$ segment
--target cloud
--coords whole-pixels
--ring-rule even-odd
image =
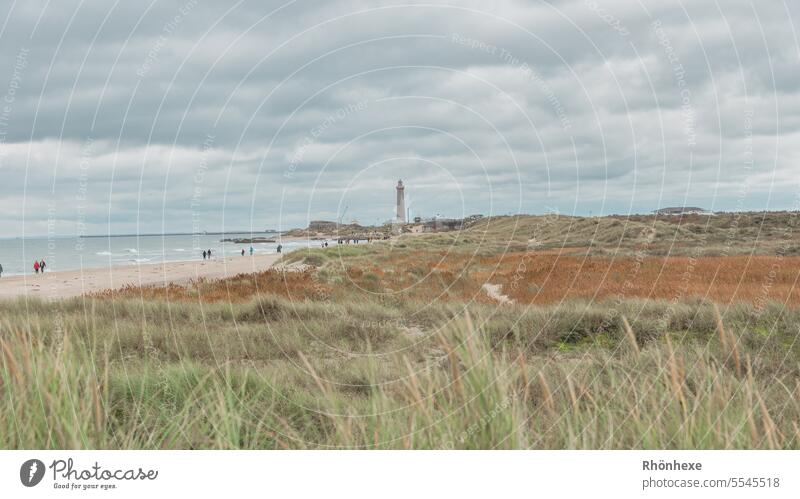
[[[199,217],[205,230],[299,226],[309,219],[343,217],[372,223],[391,217],[395,181],[402,176],[412,209],[423,215],[502,214],[511,212],[624,213],[683,203],[717,209],[778,209],[791,207],[799,189],[796,173],[800,124],[800,50],[796,33],[797,9],[782,2],[743,3],[583,0],[544,3],[456,1],[411,5],[398,1],[270,2],[245,1],[224,5],[190,0],[166,2],[16,2],[2,13],[0,52],[0,229],[6,235],[41,234],[54,219],[59,233],[149,232],[182,230]]]

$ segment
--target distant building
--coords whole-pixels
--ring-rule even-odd
[[[656,210],[652,213],[659,215],[679,215],[700,214],[704,214],[709,215],[713,213],[702,208],[696,207],[668,207],[660,209]]]
[[[433,232],[457,230],[462,229],[464,221],[461,219],[445,218],[435,217],[423,221],[423,230],[426,232]]]

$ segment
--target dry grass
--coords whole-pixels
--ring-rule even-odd
[[[721,303],[747,302],[760,307],[772,300],[794,307],[800,306],[800,257],[789,256],[671,257],[600,257],[563,255],[554,250],[514,252],[488,256],[462,251],[411,249],[405,250],[382,245],[368,248],[361,255],[330,260],[323,264],[323,279],[346,288],[348,293],[397,295],[407,299],[426,301],[465,301],[492,302],[481,289],[484,283],[501,284],[503,293],[519,303],[550,304],[575,299],[599,300],[641,298],[660,300],[679,300],[687,298],[705,298]]]
[[[312,271],[282,271],[272,269],[265,271],[247,274],[241,274],[225,279],[196,279],[185,285],[172,284],[167,286],[128,286],[115,290],[108,290],[90,295],[91,298],[112,299],[138,298],[145,300],[189,301],[210,303],[211,302],[226,302],[239,303],[250,300],[257,295],[274,295],[290,299],[303,300],[326,294],[328,290],[326,286],[315,281]]]
[[[608,308],[594,305],[518,310],[475,306],[472,313],[453,318],[450,310],[424,326],[427,335],[411,338],[392,323],[379,335],[360,319],[403,316],[418,306],[400,310],[374,305],[342,305],[329,312],[317,303],[294,313],[299,304],[276,298],[272,303],[237,304],[226,318],[223,305],[180,303],[180,319],[158,307],[129,300],[91,302],[92,322],[86,322],[85,305],[74,299],[55,310],[44,303],[0,304],[7,320],[0,330],[0,448],[588,448],[657,448],[800,448],[800,350],[796,344],[798,313],[772,307],[764,315],[744,306],[726,311],[725,319],[709,304],[682,304],[669,330],[653,333],[642,316],[663,313],[663,304],[624,302],[610,316]],[[353,356],[343,347],[369,341],[373,355]],[[569,328],[582,328],[584,337],[569,334]],[[609,315],[601,328],[594,318]],[[249,311],[262,310],[261,322]],[[114,316],[114,327],[100,318]]]
[[[533,241],[539,249],[556,248],[580,248],[580,252],[598,255],[631,255],[646,244],[645,252],[650,255],[719,256],[750,254],[775,255],[800,255],[800,218],[797,212],[743,212],[737,213],[720,213],[713,216],[695,215],[671,216],[640,215],[592,217],[569,216],[560,214],[499,216],[483,218],[470,223],[463,231],[427,234],[416,236],[404,235],[402,244],[412,249],[448,247],[454,249],[469,247],[482,254],[492,255],[507,251],[515,252],[529,249]]]
[[[559,215],[535,216],[527,215],[495,217],[480,220],[458,235],[450,234],[451,239],[468,239],[479,242],[480,251],[495,254],[505,251],[522,251],[535,242],[537,248],[582,248],[581,252],[596,255],[632,256],[642,250],[646,255],[721,256],[750,254],[773,255],[800,255],[800,218],[797,212],[754,212],[750,213],[723,213],[712,216],[691,215],[685,216],[665,216],[643,215],[596,217],[578,217]],[[446,235],[431,235],[432,240]]]
[[[687,257],[609,258],[560,256],[523,253],[505,255],[488,265],[492,270],[476,273],[474,278],[504,285],[505,294],[521,303],[553,303],[577,298],[599,300],[615,298],[644,298],[662,300],[677,300],[694,297],[705,298],[721,303],[746,302],[760,306],[769,301],[778,301],[792,307],[800,307],[800,289],[797,285],[800,274],[800,257],[739,256],[733,257]]]

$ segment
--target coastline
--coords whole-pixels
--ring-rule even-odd
[[[281,258],[281,254],[271,253],[200,260],[126,265],[47,272],[43,274],[29,274],[6,276],[0,277],[0,299],[12,299],[17,297],[66,298],[112,289],[117,289],[130,285],[138,286],[180,284],[199,278],[215,279],[229,277],[239,274],[257,272],[268,269]]]

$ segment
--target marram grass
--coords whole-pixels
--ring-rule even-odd
[[[55,305],[21,301],[0,303],[0,448],[139,449],[192,448],[450,448],[463,449],[800,448],[800,370],[797,341],[799,313],[776,305],[760,312],[747,305],[728,308],[723,322],[714,306],[698,301],[672,305],[670,321],[656,320],[664,302],[618,302],[612,312],[604,304],[574,303],[550,307],[445,309],[418,315],[412,328],[405,318],[421,305],[362,302],[346,305],[263,298],[236,304],[151,303],[132,300],[68,300]]]

